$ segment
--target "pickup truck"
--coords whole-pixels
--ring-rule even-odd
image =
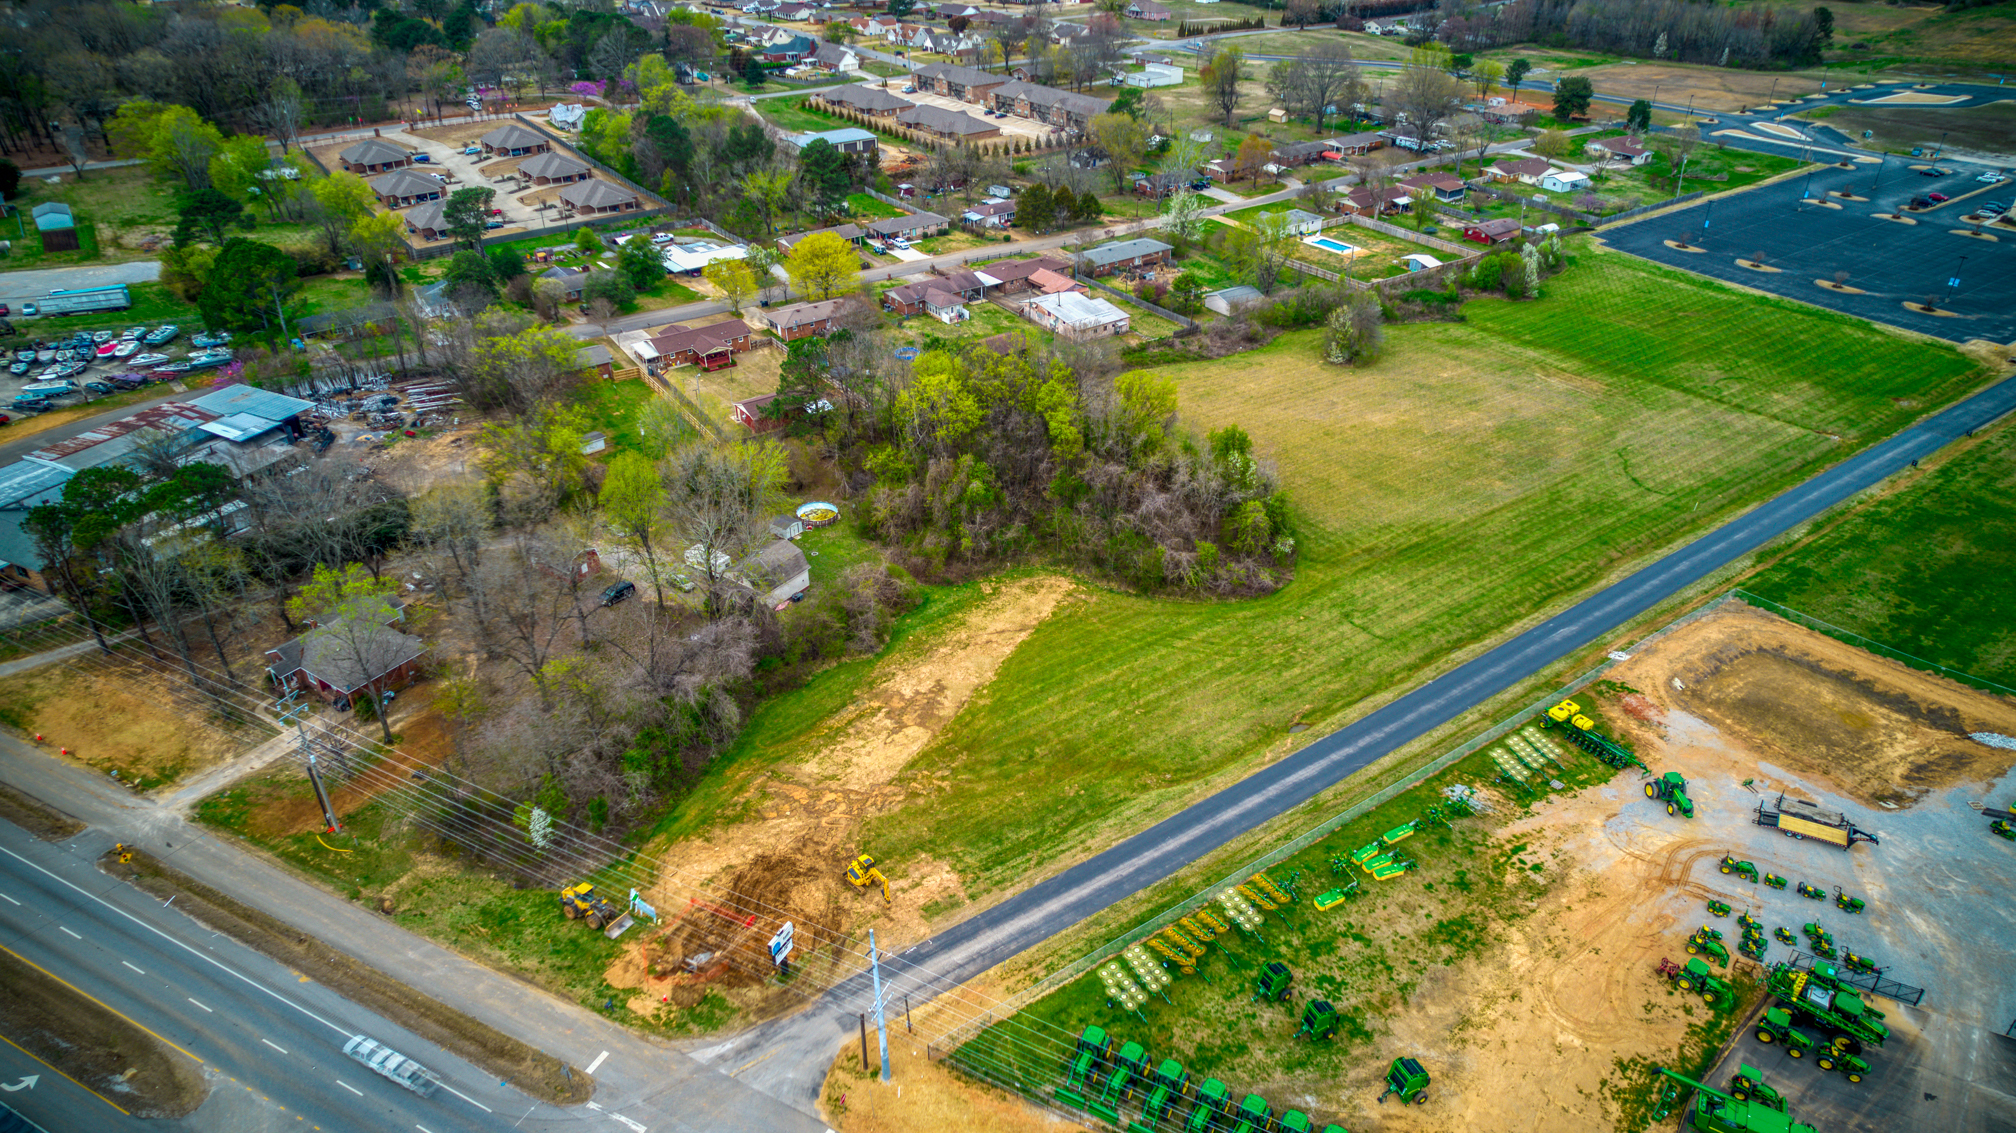
[[[344,1053],[384,1077],[423,1096],[432,1096],[440,1085],[438,1078],[428,1069],[411,1059],[363,1035],[355,1035],[345,1044]]]

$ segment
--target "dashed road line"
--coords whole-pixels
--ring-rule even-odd
[[[592,1075],[603,1063],[609,1056],[609,1052],[605,1050],[598,1054],[589,1064],[585,1069],[585,1072]]]
[[[72,937],[73,939],[82,940],[82,936],[67,927],[58,925],[59,930]]]
[[[121,960],[121,963],[138,974],[145,975],[146,973],[141,969],[129,962]]]
[[[188,998],[188,1002],[194,1004],[208,1013],[214,1013],[213,1009],[193,998]]]
[[[340,1086],[358,1096],[363,1096],[362,1091],[358,1090],[339,1079],[335,1081]]]
[[[284,1055],[289,1053],[286,1049],[281,1047],[276,1044],[262,1038],[261,1042]]]

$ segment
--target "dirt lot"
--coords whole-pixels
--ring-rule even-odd
[[[153,789],[222,762],[267,737],[264,729],[233,725],[184,702],[188,691],[158,666],[132,662],[92,660],[88,665],[51,665],[0,681],[0,703],[25,735],[43,734],[50,749],[67,748],[71,757],[97,769]]]
[[[851,938],[872,922],[883,950],[897,951],[927,934],[922,910],[930,901],[962,898],[959,878],[928,861],[905,862],[907,877],[885,907],[879,893],[856,892],[842,879],[844,864],[860,851],[853,833],[864,816],[894,807],[906,796],[895,777],[993,676],[1008,656],[1074,587],[1062,578],[1042,577],[1004,583],[966,617],[927,644],[888,656],[859,698],[825,723],[821,740],[801,763],[778,765],[745,800],[757,819],[719,829],[709,837],[669,847],[663,859],[673,864],[663,882],[646,895],[665,919],[665,927],[638,939],[605,976],[613,987],[637,990],[629,1006],[641,1014],[695,1006],[710,988],[727,992],[744,1007],[761,1010],[777,986],[760,980],[763,946],[782,919],[796,924],[801,971],[851,964]],[[694,888],[737,894],[733,908],[724,908],[690,896]],[[711,952],[712,960],[687,962]]]
[[[1634,64],[1611,64],[1575,70],[1576,75],[1587,77],[1606,97],[1651,98],[1656,91],[1661,103],[1685,103],[1691,99],[1697,110],[1730,111],[1761,105],[1768,96],[1784,102],[1820,91],[1821,79],[1799,75],[1779,76],[1763,72],[1642,62]],[[1605,117],[1618,113],[1613,107],[1595,112]],[[1833,83],[1828,89],[1838,89],[1840,83]]]

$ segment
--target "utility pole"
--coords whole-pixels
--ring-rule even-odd
[[[1962,255],[1952,275],[1948,281],[1947,305],[1950,307],[1953,300],[1961,283],[1961,274],[1968,256]]]
[[[307,703],[299,699],[301,694],[297,688],[277,703],[279,717],[283,724],[294,724],[301,750],[306,757],[307,774],[325,819],[325,832],[335,834],[340,827],[325,785],[322,780],[313,745],[301,720],[310,710]]]
[[[875,944],[874,929],[869,929],[871,973],[874,993],[874,1010],[876,1019],[881,1068],[880,1077],[883,1082],[890,1081],[891,1075],[884,1007],[884,992],[879,973],[879,954]]]

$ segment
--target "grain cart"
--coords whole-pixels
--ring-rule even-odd
[[[1430,1077],[1418,1061],[1410,1057],[1400,1057],[1391,1062],[1386,1079],[1386,1087],[1377,1100],[1382,1105],[1387,1096],[1397,1094],[1403,1103],[1425,1104]]]
[[[1665,803],[1666,813],[1670,816],[1677,814],[1689,818],[1694,818],[1694,806],[1687,792],[1685,779],[1677,772],[1669,772],[1645,784],[1644,790],[1647,797]]]
[[[1737,1072],[1731,1077],[1729,1093],[1739,1101],[1754,1100],[1763,1106],[1785,1113],[1788,1107],[1784,1096],[1772,1087],[1764,1083],[1761,1072],[1746,1064],[1740,1064]]]
[[[1654,1068],[1660,1073],[1697,1091],[1690,1115],[1693,1128],[1701,1133],[1818,1133],[1812,1125],[1790,1121],[1789,1116],[1753,1097],[1745,1100],[1715,1090],[1664,1068]]]
[[[1309,1002],[1305,1007],[1296,1038],[1307,1036],[1314,1040],[1327,1040],[1333,1038],[1339,1028],[1340,1016],[1332,1004],[1324,1000],[1318,999]]]
[[[1292,982],[1292,974],[1286,966],[1278,962],[1267,962],[1262,968],[1256,981],[1256,990],[1253,1000],[1258,1001],[1262,999],[1278,1002],[1284,1000],[1289,995]]]
[[[1812,1038],[1794,1027],[1792,1016],[1782,1008],[1773,1007],[1768,1009],[1759,1020],[1755,1036],[1760,1044],[1778,1043],[1783,1045],[1788,1055],[1794,1058],[1800,1058],[1815,1045]]]
[[[1733,875],[1755,883],[1759,881],[1759,872],[1752,862],[1735,860],[1732,856],[1726,854],[1720,865],[1720,872]]]
[[[1867,1005],[1852,987],[1836,980],[1832,965],[1818,964],[1811,970],[1797,970],[1782,964],[1772,966],[1766,977],[1766,987],[1789,1011],[1846,1035],[1864,1046],[1881,1046],[1888,1036],[1883,1012]]]

